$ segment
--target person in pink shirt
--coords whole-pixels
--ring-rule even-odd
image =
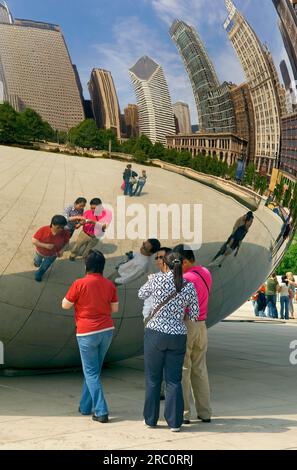
[[[206,322],[208,310],[208,304],[209,296],[212,284],[212,278],[211,274],[205,267],[196,264],[194,252],[181,244],[174,248],[174,252],[178,252],[183,257],[183,277],[194,284],[197,294],[200,309],[200,313],[198,322],[191,322],[185,319],[188,331],[187,340],[187,348],[184,361],[183,370],[183,377],[182,381],[184,402],[184,424],[190,424],[190,418],[191,414],[190,407],[190,394],[192,389],[193,397],[197,415],[197,418],[204,422],[209,423],[211,420],[210,391],[206,358],[208,340]]]
[[[95,225],[99,222],[104,218],[105,214],[104,210],[102,206],[102,202],[100,198],[95,198],[90,201],[90,209],[84,212],[85,223],[83,225],[83,229],[80,233],[73,248],[69,257],[70,261],[75,261],[76,257],[80,254],[85,257],[93,247],[94,248],[98,241],[95,235]],[[102,228],[103,232],[106,228],[106,225],[103,223]]]

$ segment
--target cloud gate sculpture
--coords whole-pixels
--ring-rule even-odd
[[[126,164],[122,162],[102,159],[89,159],[0,147],[0,237],[1,241],[0,264],[0,340],[4,346],[4,364],[1,368],[36,369],[62,368],[81,365],[75,335],[74,311],[62,311],[61,302],[70,285],[75,279],[84,275],[84,264],[79,258],[74,264],[69,261],[69,252],[64,253],[63,258],[56,261],[41,283],[35,282],[34,276],[32,236],[38,228],[49,223],[52,216],[63,212],[64,207],[80,196],[85,196],[88,200],[97,196],[107,203],[119,209],[117,199],[122,193],[120,188],[123,170]],[[271,249],[283,226],[281,218],[266,207],[262,201],[254,214],[254,222],[245,239],[237,257],[229,256],[222,268],[212,268],[213,284],[209,308],[208,327],[213,325],[226,317],[246,301],[273,269],[285,248],[284,243],[273,257]],[[207,265],[231,233],[235,220],[247,212],[248,208],[230,196],[185,177],[156,167],[149,167],[148,171],[148,181],[140,198],[125,198],[127,221],[131,221],[137,210],[137,203],[143,205],[143,217],[149,204],[202,204],[202,218],[199,223],[202,234],[202,247],[196,252],[199,263]],[[137,296],[138,288],[147,280],[144,276],[127,285],[118,287],[120,310],[114,317],[116,329],[113,342],[106,361],[120,360],[142,353],[143,337],[142,303]],[[107,259],[105,276],[110,276],[127,251],[139,249],[143,240],[127,238],[121,222],[114,239],[105,238],[100,246]],[[158,236],[163,244],[170,246],[177,245],[183,237],[163,240],[160,233],[144,232],[143,238]],[[145,230],[145,221],[140,220],[141,229]],[[140,165],[135,165],[136,170],[141,171]]]

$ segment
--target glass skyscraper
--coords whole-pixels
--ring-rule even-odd
[[[227,83],[220,84],[212,62],[208,55],[204,44],[195,29],[184,22],[179,20],[175,20],[170,29],[170,36],[175,43],[182,58],[191,83],[196,104],[200,130],[210,132],[236,132],[234,110],[229,87]]]

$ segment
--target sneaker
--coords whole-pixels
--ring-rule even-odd
[[[107,423],[109,421],[107,413],[106,415],[98,416],[94,415],[92,416],[92,420],[102,423]]]
[[[183,422],[183,424],[187,425],[191,424],[191,421],[188,419],[184,419]]]
[[[143,422],[146,427],[151,428],[155,428],[158,426],[156,425],[151,425],[147,424],[145,420]]]
[[[181,428],[180,427],[178,428],[170,428],[170,431],[173,432],[180,432]]]
[[[206,423],[210,423],[211,422],[211,418],[205,419],[201,417],[198,415],[197,418],[203,422]]]

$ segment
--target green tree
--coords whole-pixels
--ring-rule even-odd
[[[136,151],[134,155],[134,158],[136,162],[142,164],[147,162],[148,158],[148,157],[144,151],[140,149],[136,150]]]
[[[0,105],[0,143],[7,144],[15,143],[19,140],[19,136],[21,128],[18,118],[18,114],[10,104],[6,103]]]
[[[244,184],[251,186],[253,186],[254,181],[256,172],[256,168],[254,164],[253,163],[249,163],[246,168],[245,173],[244,180]]]
[[[191,152],[187,151],[180,151],[182,152],[178,153],[176,160],[176,164],[180,166],[187,167],[189,166],[192,161],[192,156]]]
[[[119,151],[121,148],[119,144],[116,136],[114,132],[110,129],[99,129],[98,132],[98,138],[99,140],[97,146],[100,150],[109,150],[109,141],[111,141],[111,145],[112,151]]]
[[[234,164],[228,167],[228,171],[227,173],[230,179],[235,179],[237,167],[237,165],[235,162]]]
[[[282,200],[284,191],[284,179],[282,176],[280,181],[276,186],[274,192],[275,199],[280,205]]]
[[[100,148],[101,140],[95,121],[91,119],[88,119],[83,121],[77,126],[73,128],[69,131],[69,142],[73,145],[83,148],[92,148],[96,149]]]
[[[156,142],[151,148],[149,151],[149,157],[153,159],[156,158],[156,159],[160,159],[162,160],[165,154],[165,149],[164,145],[160,142]]]
[[[282,275],[286,273],[286,272],[290,272],[297,273],[297,239],[295,236],[295,241],[292,243],[285,256],[282,262],[278,268],[277,271],[279,275]]]
[[[267,189],[268,185],[266,176],[262,176],[259,174],[258,173],[255,177],[254,185],[254,189],[262,195],[264,194]]]
[[[123,142],[121,146],[121,149],[123,153],[132,154],[134,154],[136,147],[136,143],[137,145],[138,138],[133,137]]]
[[[26,108],[25,111],[21,112],[19,116],[19,123],[21,134],[26,141],[32,141],[43,140],[51,136],[53,132],[49,124],[44,122],[39,114],[30,108]]]
[[[140,150],[144,151],[147,156],[149,156],[151,151],[153,147],[153,145],[149,138],[145,135],[141,135],[138,139],[136,144],[135,151]]]
[[[292,185],[290,182],[289,185],[286,191],[285,192],[283,200],[283,206],[285,207],[289,207],[292,196]]]
[[[162,159],[167,162],[170,163],[175,163],[177,161],[178,153],[176,149],[165,149],[165,153]]]

